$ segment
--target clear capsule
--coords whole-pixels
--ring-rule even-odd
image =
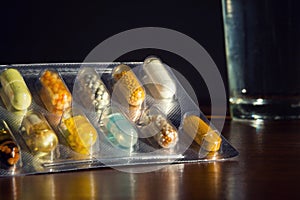
[[[113,76],[116,82],[114,86],[114,94],[118,97],[120,102],[122,103],[126,102],[128,105],[133,106],[140,106],[143,102],[145,98],[145,92],[143,87],[129,66],[122,64],[114,68],[113,72]]]
[[[72,98],[71,94],[63,80],[56,70],[48,69],[44,71],[43,71],[39,79],[41,86],[39,93],[40,97],[44,104],[47,110],[52,113],[60,115],[68,108],[70,108],[71,104]]]
[[[125,149],[132,149],[135,144],[137,143],[138,135],[137,130],[123,114],[117,110],[118,111],[114,112],[109,108],[107,112],[107,114],[103,115],[103,119],[102,117],[104,131],[103,132],[105,133],[108,140],[110,142],[115,146]]]
[[[145,60],[143,64],[143,71],[145,75],[143,79],[145,86],[149,91],[152,96],[157,99],[168,99],[173,98],[176,92],[176,86],[175,82],[170,73],[166,68],[164,64],[161,61],[161,60],[155,57],[150,57],[146,59]]]
[[[49,153],[51,152],[57,147],[58,143],[58,139],[56,134],[51,127],[45,118],[42,114],[36,111],[30,111],[25,115],[21,126],[22,136],[28,147],[33,153]]]
[[[112,95],[113,97],[117,97],[118,101],[125,109],[124,111],[130,119],[131,121],[135,122],[139,117],[141,111],[142,105],[145,99],[146,94],[144,89],[143,87],[129,66],[122,64],[117,66],[116,66],[113,71],[113,75],[115,82]]]
[[[218,151],[220,148],[222,140],[218,131],[213,129],[205,122],[200,118],[197,116],[193,115],[189,115],[184,118],[183,123],[183,128],[184,132],[188,134],[191,138],[193,138],[195,142],[201,146],[201,148],[205,149],[207,151]]]
[[[144,123],[142,128],[144,133],[145,132],[150,133],[157,142],[162,148],[171,148],[175,146],[177,144],[178,140],[178,133],[177,129],[162,115],[158,114],[157,115],[143,116],[143,121]]]
[[[30,106],[32,101],[32,97],[30,92],[22,76],[19,71],[15,69],[9,68],[2,72],[0,75],[1,91],[2,89],[1,95],[3,102],[7,108],[8,110],[12,111],[16,110],[18,111],[25,110]]]
[[[155,123],[159,130],[159,132],[154,136],[160,146],[164,148],[171,148],[175,146],[177,144],[178,140],[178,133],[176,128],[163,117],[159,115],[160,116],[155,116],[153,117],[153,121],[155,121]]]
[[[0,168],[8,168],[14,165],[19,161],[20,157],[20,149],[15,140],[8,126],[5,121],[1,121],[0,126]]]
[[[90,111],[96,112],[99,120],[101,116],[104,109],[108,107],[110,104],[110,95],[107,89],[102,81],[98,75],[95,69],[86,67],[79,71],[78,75],[76,79],[76,90],[74,90],[74,97],[79,97],[81,103],[83,104],[84,108]]]
[[[63,135],[70,147],[72,149],[76,152],[86,155],[90,155],[94,152],[92,152],[92,148],[96,141],[98,137],[98,135],[97,131],[91,123],[84,114],[84,113],[79,110],[80,109],[76,109],[72,108],[74,109],[69,109],[65,112],[63,114],[60,122],[58,128]]]

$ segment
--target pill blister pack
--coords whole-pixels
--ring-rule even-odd
[[[0,117],[0,176],[9,176],[48,173],[94,168],[151,165],[192,162],[205,162],[215,160],[223,160],[238,156],[237,152],[207,119],[185,90],[172,71],[170,67],[155,57],[149,57],[144,62],[110,63],[67,63],[0,65],[0,91],[1,96]]]

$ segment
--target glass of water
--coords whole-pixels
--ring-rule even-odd
[[[228,71],[229,85],[229,93],[230,112],[233,119],[300,119],[300,11],[300,0],[288,0],[284,1],[274,0],[222,0],[223,17],[225,36],[226,55]]]

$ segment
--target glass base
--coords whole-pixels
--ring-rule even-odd
[[[277,120],[300,119],[300,98],[293,98],[289,99],[285,98],[277,99],[268,99],[256,98],[254,99],[250,98],[244,99],[246,98],[230,98],[230,114],[233,119],[248,119]]]

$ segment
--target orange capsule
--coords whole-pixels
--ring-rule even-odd
[[[57,71],[53,70],[45,70],[41,75],[39,80],[41,85],[41,88],[39,92],[41,99],[43,102],[46,108],[49,112],[61,115],[63,111],[71,106],[71,103],[72,99],[71,94],[68,89],[63,80],[60,76]]]

